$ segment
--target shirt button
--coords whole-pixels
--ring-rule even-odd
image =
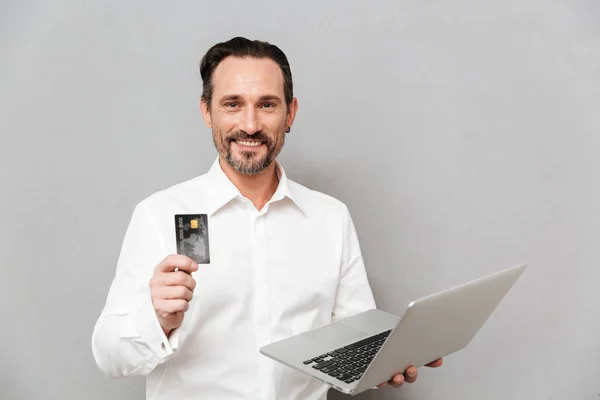
[[[161,344],[161,347],[164,351],[165,349],[165,344],[163,341]]]

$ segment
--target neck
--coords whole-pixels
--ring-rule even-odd
[[[267,168],[257,175],[245,175],[238,172],[232,167],[221,157],[219,157],[219,162],[222,169],[225,174],[241,193],[245,197],[251,201],[257,210],[261,210],[264,206],[271,198],[277,189],[278,183],[278,179],[276,169],[275,162],[271,163]]]

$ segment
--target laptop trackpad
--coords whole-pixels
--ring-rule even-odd
[[[341,347],[370,336],[369,333],[347,325],[338,322],[316,330],[307,332],[304,334],[311,339],[321,344],[322,344],[334,347]]]

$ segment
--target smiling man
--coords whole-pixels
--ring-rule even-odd
[[[277,158],[292,127],[299,104],[293,95],[292,75],[286,56],[277,46],[239,37],[211,47],[202,59],[200,69],[204,85],[200,106],[204,120],[211,130],[218,155],[207,173],[154,194],[140,202],[133,211],[104,308],[95,326],[92,338],[93,353],[99,368],[111,377],[145,375],[147,399],[325,399],[328,387],[319,381],[260,355],[259,347],[375,307],[354,226],[346,205],[333,198],[307,188],[289,179]],[[177,252],[173,217],[178,214],[206,214],[210,261],[201,264]],[[416,380],[417,370],[412,367],[389,382],[396,387]],[[429,366],[442,365],[440,359]]]

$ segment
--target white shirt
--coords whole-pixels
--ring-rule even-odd
[[[328,387],[316,379],[287,367],[260,354],[259,347],[375,307],[354,226],[346,206],[338,200],[289,180],[279,162],[277,168],[280,179],[276,192],[260,212],[243,196],[222,171],[217,158],[208,173],[154,194],[136,205],[124,239],[114,278],[103,310],[93,331],[92,342],[93,353],[99,368],[111,377],[145,375],[147,400],[236,399],[278,400],[287,399],[325,399]],[[167,338],[160,327],[151,302],[149,284],[155,266],[167,255],[176,253],[174,214],[208,214],[210,264],[199,264],[199,269],[192,273],[197,285],[181,326]]]

